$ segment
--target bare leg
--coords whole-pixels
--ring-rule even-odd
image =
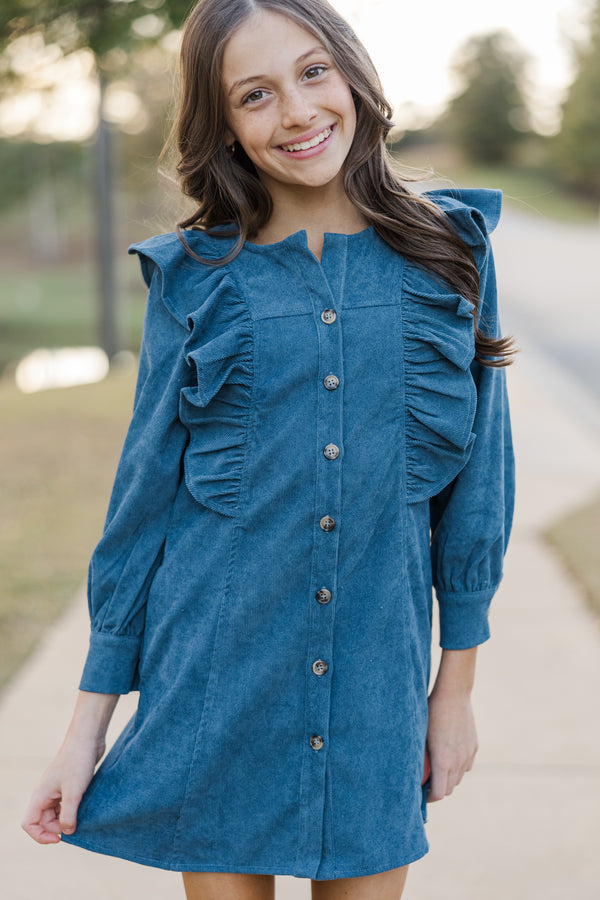
[[[274,876],[250,873],[192,872],[182,873],[187,900],[274,900],[275,892],[275,885]]]
[[[408,866],[389,870],[374,875],[319,881],[312,880],[311,884],[312,892],[312,900],[400,900],[402,895],[408,871]]]

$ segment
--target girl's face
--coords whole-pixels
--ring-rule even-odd
[[[320,41],[292,20],[280,14],[263,10],[254,14],[236,30],[226,45],[223,62],[223,85],[227,123],[226,141],[230,145],[236,138],[255,166],[263,183],[275,201],[285,186],[317,188],[337,181],[343,192],[342,168],[354,136],[356,124],[356,112],[350,89]]]

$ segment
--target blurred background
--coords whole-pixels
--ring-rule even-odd
[[[129,243],[172,228],[186,210],[173,180],[172,159],[157,160],[174,116],[180,26],[190,6],[189,0],[2,0],[0,15],[0,429],[0,688],[8,685],[40,639],[82,586],[89,556],[99,536],[120,449],[130,415],[146,293],[135,261],[126,255]],[[400,3],[395,0],[334,0],[370,51],[396,114],[388,145],[408,176],[424,179],[416,188],[467,186],[500,188],[505,192],[502,222],[494,237],[504,331],[515,334],[522,351],[516,365],[529,384],[542,384],[552,397],[553,432],[541,434],[522,468],[534,470],[553,446],[565,465],[564,502],[552,504],[548,479],[527,496],[543,513],[535,528],[576,587],[596,638],[600,605],[600,502],[594,477],[568,493],[577,472],[592,472],[600,427],[600,0],[548,0],[542,5],[515,0]],[[525,404],[524,419],[542,409],[541,402],[514,381],[513,400]],[[587,449],[579,457],[574,433]],[[579,890],[579,900],[598,895]],[[527,897],[551,897],[548,890]]]

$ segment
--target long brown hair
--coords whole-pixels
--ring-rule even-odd
[[[177,234],[189,253],[207,264],[218,265],[231,261],[240,252],[246,239],[254,237],[269,219],[273,204],[252,163],[237,142],[234,157],[227,150],[225,140],[226,119],[221,78],[224,49],[232,33],[253,13],[263,9],[283,14],[317,37],[329,52],[353,94],[357,115],[355,136],[344,165],[344,185],[347,196],[392,248],[436,275],[473,303],[478,311],[480,279],[473,253],[435,203],[410,191],[394,171],[384,141],[392,125],[392,108],[384,96],[379,77],[367,52],[346,21],[324,0],[200,0],[187,17],[181,48],[181,91],[179,111],[170,136],[176,139],[179,156],[177,168],[183,193],[198,204],[192,215],[177,224]],[[237,239],[231,251],[216,261],[198,258],[186,244],[181,228],[207,229],[230,224]],[[477,360],[485,366],[505,366],[515,351],[511,337],[495,338],[480,330],[476,315],[473,322]]]

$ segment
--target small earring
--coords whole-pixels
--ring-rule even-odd
[[[227,146],[227,149],[229,156],[233,157],[235,154],[235,140],[232,144]]]

